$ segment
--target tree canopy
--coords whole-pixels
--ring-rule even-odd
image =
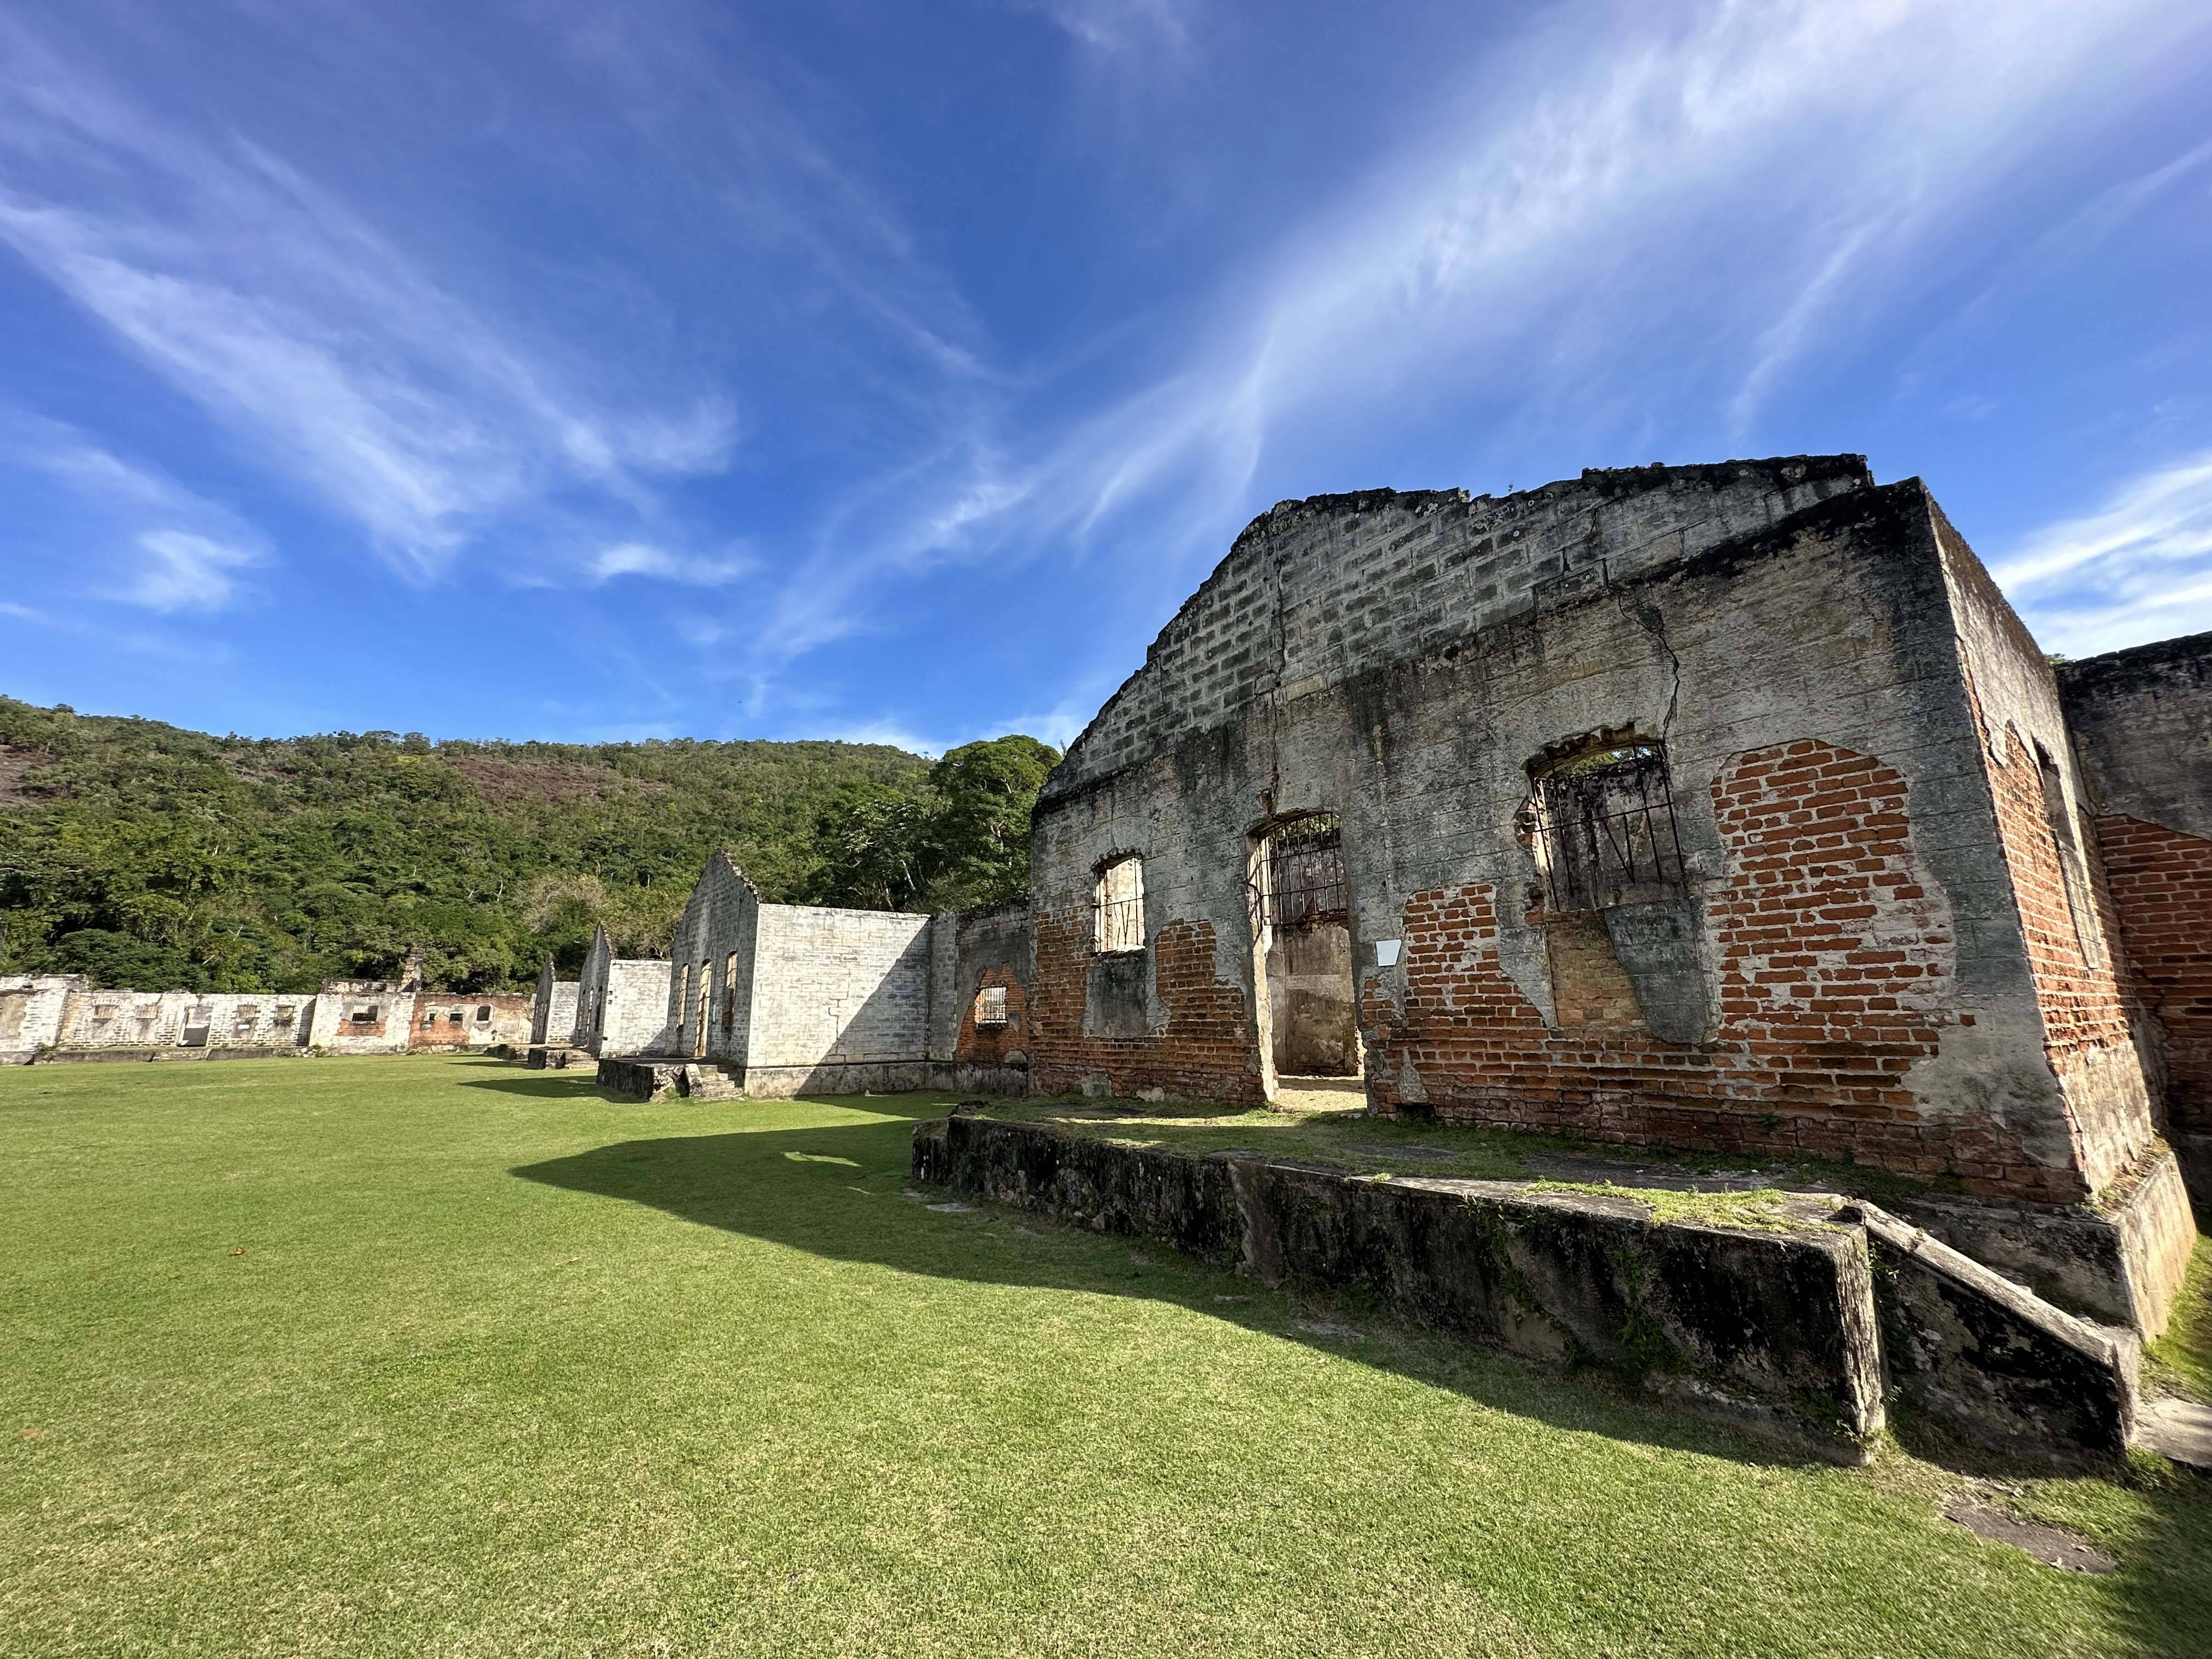
[[[725,847],[770,901],[888,908],[941,908],[1018,894],[1026,884],[1029,810],[1056,752],[1025,736],[968,745],[933,763],[885,744],[670,740],[593,745],[429,741],[386,731],[276,739],[211,737],[143,720],[89,716],[0,697],[0,972],[85,972],[100,983],[149,988],[311,990],[326,977],[391,974],[413,942],[425,946],[427,982],[443,989],[526,987],[548,951],[572,975],[597,922],[629,954],[659,953],[710,850]]]

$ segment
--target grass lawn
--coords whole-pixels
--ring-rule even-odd
[[[944,1213],[905,1195],[909,1125],[939,1100],[611,1104],[569,1077],[464,1058],[27,1067],[0,1072],[0,1653],[46,1654],[1878,1655],[2212,1654],[2212,1484],[2145,1464],[2130,1480],[1978,1483],[1891,1451],[1869,1470],[1806,1466],[1571,1380],[1413,1334],[1352,1307],[1316,1308],[1171,1255],[981,1209]],[[1968,1484],[1986,1501],[2079,1528],[2123,1565],[2107,1576],[2062,1574],[1940,1519],[1941,1504]]]

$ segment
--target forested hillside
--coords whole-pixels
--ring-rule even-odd
[[[548,951],[573,975],[594,923],[604,921],[624,952],[658,953],[709,850],[725,846],[771,900],[917,909],[953,907],[1019,892],[1026,883],[1028,809],[1056,752],[1024,736],[969,745],[933,763],[891,747],[832,742],[676,741],[593,745],[443,742],[383,732],[270,740],[212,737],[143,720],[84,716],[0,697],[0,972],[86,972],[100,984],[150,988],[310,990],[326,977],[392,973],[412,942],[425,946],[428,982],[444,989],[526,987]]]

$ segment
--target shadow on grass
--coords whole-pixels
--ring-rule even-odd
[[[1814,1463],[1816,1459],[1753,1443],[1720,1425],[1673,1414],[1613,1391],[1594,1376],[1563,1376],[1503,1354],[1411,1332],[1377,1307],[1337,1296],[1327,1301],[1334,1320],[1323,1322],[1305,1301],[1151,1241],[1095,1233],[981,1203],[963,1212],[941,1212],[927,1206],[955,1201],[946,1192],[908,1196],[912,1116],[866,1124],[626,1140],[514,1170],[514,1175],[547,1185],[648,1206],[681,1218],[837,1259],[947,1279],[1157,1299],[1465,1394],[1486,1405],[1561,1426],[1762,1464]],[[1299,1323],[1352,1320],[1372,1334],[1366,1340],[1300,1330]],[[872,1098],[867,1109],[900,1109]]]
[[[529,1097],[575,1100],[592,1097],[594,1091],[593,1078],[588,1074],[565,1075],[558,1073],[535,1073],[525,1076],[465,1079],[461,1086]]]
[[[1373,1334],[1366,1340],[1300,1328],[1323,1321],[1301,1299],[1146,1242],[1086,1232],[988,1206],[949,1213],[908,1194],[911,1130],[920,1115],[902,1103],[875,1099],[848,1104],[901,1115],[861,1124],[629,1139],[514,1170],[514,1175],[552,1187],[650,1206],[685,1220],[842,1260],[950,1279],[1153,1299],[1460,1394],[1482,1406],[1552,1425],[1754,1465],[1807,1467],[1816,1460],[1750,1440],[1723,1426],[1622,1395],[1595,1377],[1551,1372],[1498,1352],[1409,1332],[1378,1310],[1332,1302],[1335,1319],[1358,1318]],[[2138,1489],[2144,1520],[2121,1545],[2124,1571],[2100,1582],[2122,1625],[2152,1652],[2198,1652],[2212,1610],[2212,1483],[2183,1475]],[[505,1079],[473,1084],[520,1093],[569,1094],[566,1079]]]

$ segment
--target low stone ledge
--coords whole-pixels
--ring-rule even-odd
[[[2173,1151],[2160,1147],[2094,1205],[2054,1206],[2017,1200],[1929,1194],[1891,1200],[1899,1217],[1974,1261],[2006,1275],[2063,1310],[2098,1322],[2129,1326],[2149,1340],[2164,1331],[2197,1237],[2182,1171]]]
[[[1599,1366],[1622,1380],[1848,1462],[1859,1460],[1883,1424],[1871,1275],[1862,1235],[1818,1222],[1834,1205],[1808,1198],[1782,1231],[1765,1231],[1677,1220],[1654,1222],[1636,1201],[1492,1182],[1370,1178],[1231,1152],[1194,1158],[959,1115],[916,1128],[914,1176],[970,1194],[1039,1210],[1098,1231],[1155,1238],[1224,1264],[1240,1263],[1267,1279],[1365,1290],[1419,1323],[1550,1362]]]
[[[596,1086],[616,1098],[641,1103],[661,1101],[674,1097],[680,1092],[680,1079],[686,1062],[680,1060],[629,1057],[603,1057],[598,1060],[595,1073]]]
[[[179,1045],[147,1048],[51,1048],[32,1056],[40,1064],[75,1063],[151,1063],[305,1057],[307,1051],[297,1047],[189,1048]]]
[[[2116,1456],[2124,1452],[2132,1430],[2140,1343],[2132,1332],[2106,1330],[2064,1312],[2012,1280],[1870,1204],[1855,1201],[1841,1212],[1863,1226],[1875,1266],[1881,1352],[1889,1385],[1907,1415],[1925,1415],[1964,1440],[2030,1462],[2062,1461],[2084,1455]]]

